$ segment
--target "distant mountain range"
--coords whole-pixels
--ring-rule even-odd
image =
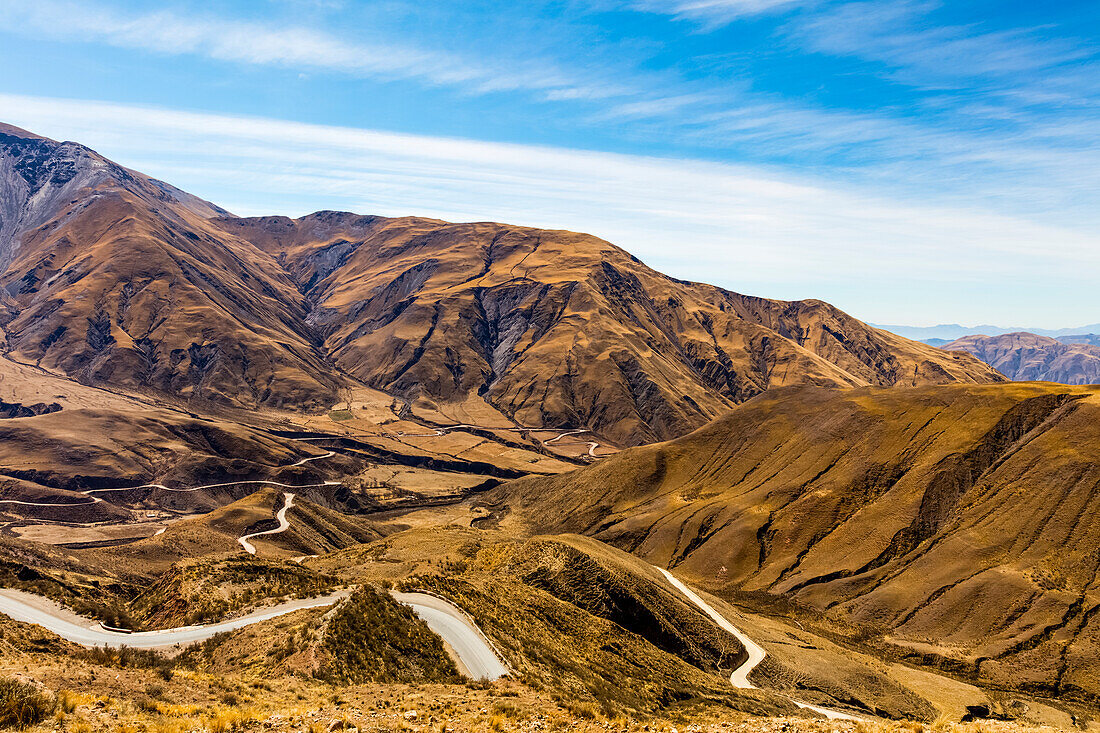
[[[1082,340],[1064,341],[1068,343],[1097,343],[1086,338],[1100,333],[1100,322],[1074,328],[1052,329],[1013,327],[1003,327],[991,325],[981,325],[968,327],[957,324],[944,324],[926,327],[898,325],[869,324],[877,328],[882,329],[901,336],[937,346],[941,346],[950,341],[971,335],[994,336],[1024,332],[1054,338],[1069,337]]]
[[[964,351],[987,363],[1014,381],[1046,381],[1076,385],[1095,384],[1100,383],[1100,347],[1089,343],[1065,342],[1066,337],[1056,339],[1025,332],[994,336],[967,336],[943,345],[943,349],[949,351]]]

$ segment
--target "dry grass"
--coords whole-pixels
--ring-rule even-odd
[[[571,474],[509,482],[482,499],[506,517],[502,529],[535,533],[585,532],[665,567],[674,566],[681,578],[702,588],[813,620],[827,613],[834,625],[849,624],[851,642],[868,645],[877,655],[917,661],[981,683],[1063,697],[1069,689],[1083,701],[1100,694],[1100,639],[1075,609],[1067,633],[1032,640],[1035,628],[1062,627],[1067,610],[1090,607],[1088,591],[1100,566],[1100,537],[1091,531],[1092,503],[1068,498],[1092,496],[1100,466],[1094,446],[1100,441],[1100,388],[1017,383],[839,391],[803,388],[772,391],[738,407],[699,431],[670,442],[633,449]],[[1003,624],[1005,617],[1026,618],[1021,624]]]
[[[0,728],[9,728],[24,729],[42,721],[55,710],[56,702],[53,696],[32,684],[10,678],[0,679]]]

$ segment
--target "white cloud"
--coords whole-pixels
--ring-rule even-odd
[[[163,54],[193,54],[221,61],[258,65],[282,66],[295,70],[320,70],[356,76],[389,79],[417,79],[431,85],[455,86],[477,93],[523,90],[566,95],[573,93],[575,83],[582,86],[576,94],[592,98],[598,95],[600,86],[574,79],[548,62],[533,61],[489,62],[393,42],[380,38],[350,41],[328,32],[308,27],[275,26],[220,17],[184,15],[167,11],[124,13],[105,7],[54,0],[0,0],[0,22],[6,30]]]
[[[388,215],[416,214],[454,220],[490,220],[591,232],[609,239],[670,274],[775,297],[821,297],[878,322],[965,320],[1077,322],[1088,309],[1100,310],[1094,283],[1100,276],[1100,238],[1095,231],[1056,226],[981,211],[892,200],[877,192],[842,188],[819,180],[791,178],[763,168],[423,136],[92,102],[0,95],[0,119],[51,137],[79,140],[114,158],[244,214],[286,213],[297,216],[322,207]]]
[[[642,11],[672,15],[678,18],[702,21],[708,26],[716,27],[744,17],[773,13],[789,10],[795,7],[811,4],[813,0],[638,0],[633,4],[634,8]]]
[[[514,62],[507,51],[472,32],[468,44],[491,50],[473,56],[395,42],[393,35],[370,39],[369,23],[358,24],[354,42],[324,30],[168,12],[124,13],[96,3],[69,3],[64,0],[0,0],[0,27],[18,33],[105,44],[155,53],[192,54],[236,63],[285,67],[304,82],[317,71],[386,79],[400,78],[472,92],[507,91],[542,103],[522,112],[534,121],[554,103],[556,119],[575,122],[584,132],[606,131],[613,125],[622,139],[712,149],[714,154],[756,161],[786,161],[807,168],[827,168],[880,185],[1000,205],[1005,210],[1100,221],[1093,196],[1100,179],[1100,123],[1093,114],[1075,119],[1063,112],[1072,105],[1096,104],[1100,76],[1062,70],[1045,74],[1043,85],[1001,85],[995,98],[971,93],[960,111],[958,98],[922,99],[922,109],[845,110],[756,91],[750,79],[685,79],[674,70],[647,69],[627,52],[608,62],[607,53],[580,67],[574,58]],[[812,1],[798,0],[798,8],[812,10],[786,26],[791,35],[814,50],[878,60],[891,65],[891,72],[929,80],[950,73],[964,76],[971,67],[987,77],[996,69],[1038,68],[1045,60],[1074,58],[1073,45],[1058,41],[1032,47],[1022,32],[966,36],[966,29],[954,27],[911,30],[915,18],[935,5],[907,0],[845,4],[817,12]],[[686,17],[721,19],[793,8],[795,0],[607,0]],[[1057,124],[1049,124],[1032,107],[1052,106]],[[1007,79],[1029,75],[1005,73]]]
[[[1050,88],[1051,82],[1072,81],[1075,85],[1085,81],[1080,69],[1065,70],[1064,66],[1096,58],[1097,49],[1070,37],[1061,37],[1048,28],[1021,28],[990,30],[971,25],[940,25],[928,18],[942,4],[935,0],[875,0],[841,4],[822,12],[799,17],[787,26],[788,34],[810,50],[880,62],[893,70],[893,78],[916,86],[949,88],[983,88],[990,92],[1003,85],[1012,89],[1043,89],[1053,94],[1063,90]],[[1099,89],[1093,68],[1092,92]]]

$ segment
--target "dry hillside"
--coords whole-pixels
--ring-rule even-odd
[[[588,235],[486,223],[456,224],[417,218],[391,219],[325,211],[296,220],[279,217],[240,219],[177,189],[115,164],[80,144],[56,142],[7,126],[0,128],[0,311],[6,351],[15,359],[92,384],[160,392],[190,401],[314,410],[330,406],[359,382],[415,402],[423,409],[480,399],[524,426],[589,428],[617,444],[639,444],[682,434],[769,388],[798,384],[839,387],[997,381],[1001,376],[980,362],[879,331],[820,301],[782,302],[665,277],[609,243]]]
[[[787,302],[741,295],[712,286],[675,280],[650,269],[622,249],[590,235],[487,223],[455,224],[420,218],[392,219],[322,211],[295,221],[284,217],[216,219],[220,226],[277,258],[315,306],[310,319],[322,335],[326,350],[342,369],[374,387],[415,400],[462,402],[476,394],[524,425],[589,427],[621,444],[638,444],[680,435],[769,388],[797,384],[826,386],[899,385],[997,381],[1002,377],[980,362],[876,330],[821,301]]]
[[[116,165],[83,146],[43,139],[12,128],[0,129],[0,253],[0,279],[8,312],[2,323],[12,357],[91,382],[152,388],[185,396],[201,396],[239,404],[329,405],[338,382],[305,323],[308,308],[297,288],[267,254],[211,225],[206,217],[222,211],[159,182]]]
[[[595,466],[559,476],[511,482],[496,491],[497,514],[537,532],[582,531],[680,573],[717,592],[775,594],[868,629],[912,658],[932,661],[996,684],[1068,694],[1100,694],[1096,662],[1100,649],[1100,530],[1092,519],[1100,509],[1100,390],[1043,383],[838,392],[808,388],[776,391],[754,399],[701,430],[672,442],[628,450]]]

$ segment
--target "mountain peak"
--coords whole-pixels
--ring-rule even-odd
[[[24,139],[40,140],[54,142],[53,140],[36,134],[8,123],[0,122],[0,135],[4,135]]]

